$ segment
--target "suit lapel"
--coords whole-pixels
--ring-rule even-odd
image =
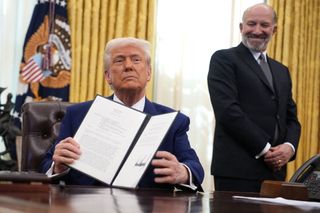
[[[241,43],[237,46],[236,50],[237,48],[238,57],[243,61],[250,67],[251,71],[253,71],[265,85],[266,86],[270,89],[271,92],[273,92],[272,88],[271,88],[266,77],[261,69],[261,68],[257,62],[248,48],[246,47]],[[271,67],[270,68],[271,70]]]
[[[157,115],[158,113],[153,104],[146,98],[144,109],[144,112],[151,115]]]

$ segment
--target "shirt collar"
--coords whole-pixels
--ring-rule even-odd
[[[130,107],[133,108],[135,109],[143,112],[145,105],[145,96],[143,96],[139,101],[132,106]],[[119,103],[124,104],[114,93],[113,100]]]
[[[267,60],[266,51],[262,52],[258,52],[250,50],[250,51],[255,59],[255,60],[259,62],[259,58],[260,54],[263,54],[266,60]]]

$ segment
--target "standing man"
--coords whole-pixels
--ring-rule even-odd
[[[240,30],[242,37],[242,42],[236,47],[215,52],[212,56],[208,76],[208,85],[210,96],[216,119],[216,124],[211,172],[214,176],[215,190],[222,191],[246,191],[259,192],[263,180],[284,180],[286,176],[286,166],[289,160],[294,160],[300,136],[300,126],[297,116],[296,104],[292,98],[292,89],[291,80],[288,68],[280,63],[268,57],[266,53],[267,46],[277,28],[277,19],[275,11],[269,6],[265,4],[258,4],[249,8],[244,12],[240,26]]]
[[[151,62],[150,45],[148,41],[134,38],[119,38],[109,41],[106,47],[104,56],[105,74],[105,79],[114,91],[114,94],[108,98],[140,111],[153,115],[162,114],[174,111],[173,109],[162,105],[151,102],[145,97],[146,86],[151,77]],[[188,117],[179,112],[176,118],[159,148],[152,162],[139,182],[139,187],[172,189],[176,187],[185,189],[202,190],[201,186],[204,176],[204,172],[200,162],[195,152],[191,147],[188,138],[187,133],[190,121]],[[78,185],[102,185],[100,182],[88,176],[73,169],[69,169],[66,165],[72,163],[81,157],[81,146],[72,138],[75,134],[91,105],[92,101],[87,102],[80,103],[67,108],[66,114],[62,122],[58,139],[46,155],[41,166],[41,171],[48,175],[57,174],[65,174],[62,178],[67,184]]]

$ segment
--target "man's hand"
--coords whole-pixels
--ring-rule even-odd
[[[154,172],[158,177],[155,178],[155,182],[158,183],[181,184],[183,184],[188,182],[189,178],[189,174],[187,169],[184,165],[180,163],[174,155],[166,151],[157,151],[156,155],[154,156],[159,159],[156,159],[152,160],[152,165],[155,167]]]
[[[264,160],[267,165],[275,171],[280,170],[282,166],[283,166],[288,163],[288,162],[290,159],[294,154],[294,153],[290,145],[286,144],[280,144],[280,145],[273,147],[270,148],[268,152],[264,155]]]
[[[73,138],[69,137],[61,141],[56,145],[53,157],[54,165],[53,172],[56,173],[60,173],[64,172],[68,167],[64,164],[69,164],[74,162],[74,160],[79,159],[81,153],[79,144],[73,139]]]

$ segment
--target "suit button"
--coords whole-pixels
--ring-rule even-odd
[[[281,119],[280,118],[280,116],[278,115],[276,115],[277,120]]]
[[[275,100],[277,98],[275,96],[271,96],[271,100]]]

